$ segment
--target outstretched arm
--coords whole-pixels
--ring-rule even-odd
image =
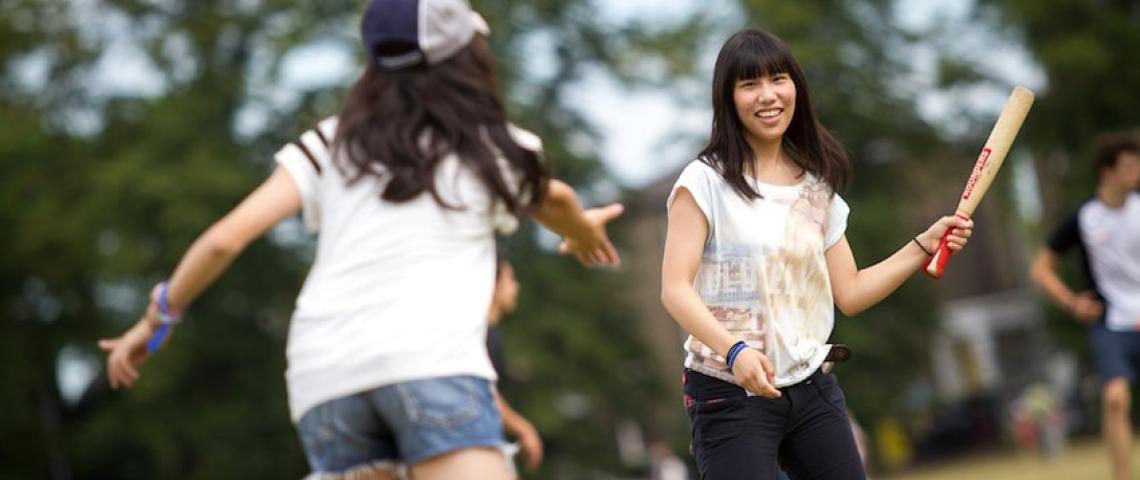
[[[893,292],[929,259],[928,253],[912,240],[885,260],[861,270],[857,266],[845,235],[825,253],[834,300],[840,311],[849,316],[855,315],[878,303]],[[948,242],[951,250],[958,251],[964,247],[972,232],[973,222],[954,216],[947,216],[940,219],[916,238],[929,251],[933,251],[948,227],[955,229]]]
[[[233,210],[213,225],[194,242],[182,259],[170,279],[169,299],[172,307],[183,308],[188,305],[221,275],[249,244],[286,218],[297,213],[301,206],[301,198],[296,185],[283,167],[278,167],[268,178]]]
[[[554,232],[563,237],[564,241],[559,249],[560,253],[575,255],[584,266],[607,265],[620,266],[620,259],[605,230],[606,224],[621,215],[623,208],[621,204],[614,204],[582,211],[576,194],[570,186],[561,181],[552,179],[548,186],[547,193],[533,213],[534,219]]]
[[[238,206],[200,236],[186,252],[169,281],[168,299],[171,309],[184,309],[221,274],[248,245],[278,223],[300,209],[301,199],[296,185],[283,167],[277,167],[270,177],[241,202]],[[113,388],[130,387],[138,377],[137,366],[146,360],[145,344],[159,325],[156,306],[152,302],[139,322],[120,337],[99,341],[100,348],[108,352],[108,377]]]

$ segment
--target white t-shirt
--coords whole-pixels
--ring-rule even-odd
[[[1105,304],[1104,323],[1110,330],[1128,332],[1140,331],[1140,193],[1128,193],[1123,205],[1118,208],[1111,208],[1095,198],[1086,201],[1065,221],[1058,227],[1049,240],[1048,245],[1056,254],[1063,254],[1069,249],[1076,246],[1083,250],[1086,272],[1094,290],[1102,296]]]
[[[476,175],[453,154],[442,161],[436,172],[437,191],[449,204],[464,206],[460,211],[441,207],[428,192],[402,204],[380,200],[384,183],[369,175],[350,185],[339,166],[333,164],[328,144],[335,136],[336,118],[326,119],[295,142],[278,151],[274,159],[288,171],[301,193],[305,226],[319,233],[316,257],[296,303],[288,338],[286,375],[291,415],[295,422],[311,407],[340,397],[399,382],[444,376],[467,375],[496,379],[485,348],[486,316],[492,296],[496,259],[494,231],[512,232],[518,221],[487,190]],[[511,131],[518,145],[538,152],[542,146],[537,136],[512,126]],[[509,183],[516,176],[507,168]]]
[[[753,185],[763,198],[750,201],[739,194],[711,167],[698,159],[683,170],[667,201],[670,208],[679,187],[688,189],[707,220],[710,231],[693,286],[716,319],[731,333],[767,355],[776,370],[775,387],[783,387],[803,381],[822,365],[828,352],[826,345],[834,325],[834,306],[824,252],[844,235],[849,208],[845,201],[816,176],[807,174],[802,182],[793,186],[777,186],[754,181]],[[730,382],[735,382],[722,356],[690,335],[685,342],[687,368]]]

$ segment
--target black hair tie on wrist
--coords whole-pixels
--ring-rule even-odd
[[[919,241],[918,242],[917,236],[916,236],[912,238],[913,242],[925,253],[929,256],[933,256],[933,253]]]

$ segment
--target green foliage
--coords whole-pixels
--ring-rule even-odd
[[[940,87],[949,88],[965,84],[969,84],[976,83],[988,80],[975,69],[972,65],[950,58],[941,58],[938,67],[939,79],[938,83]]]
[[[649,429],[660,419],[652,418],[648,407],[674,397],[657,379],[654,369],[658,368],[638,337],[638,328],[627,305],[623,305],[621,278],[612,274],[601,275],[568,262],[553,262],[545,259],[551,254],[538,248],[524,234],[507,243],[508,256],[519,271],[521,290],[519,310],[504,320],[508,371],[513,380],[503,394],[527,415],[546,440],[553,456],[541,473],[565,475],[579,479],[584,471],[622,472],[626,467],[620,461],[615,443],[615,426],[626,420],[635,420]]]
[[[0,133],[4,174],[0,180],[6,200],[0,214],[5,226],[2,295],[5,406],[4,433],[22,441],[5,442],[0,451],[3,474],[26,478],[79,476],[129,478],[297,477],[305,468],[285,412],[281,330],[302,273],[295,253],[266,241],[252,247],[216,290],[201,300],[187,326],[179,329],[176,343],[144,371],[145,381],[129,393],[110,394],[99,376],[77,404],[61,399],[57,375],[59,352],[69,348],[87,358],[102,359],[93,346],[97,337],[117,334],[141,312],[145,293],[154,280],[166,275],[193,238],[252,188],[268,166],[235,138],[230,126],[243,99],[248,55],[265,29],[256,15],[210,1],[160,7],[132,2],[102,2],[99,18],[128,25],[166,84],[158,97],[110,96],[97,85],[92,72],[100,62],[125,59],[101,56],[122,32],[101,29],[95,14],[72,2],[6,2],[2,25],[4,78],[3,116],[13,118]],[[15,81],[28,58],[48,63],[42,83],[28,86]],[[186,39],[189,49],[184,56],[165,55],[163,45],[174,37]],[[306,9],[295,6],[294,17],[305,17]]]

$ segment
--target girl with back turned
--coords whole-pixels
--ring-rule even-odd
[[[506,479],[507,467],[497,448],[503,443],[502,422],[492,399],[493,370],[484,346],[485,322],[495,280],[495,234],[514,231],[519,217],[530,216],[564,237],[564,252],[576,255],[586,266],[618,264],[618,258],[603,226],[622,212],[619,204],[583,212],[572,189],[549,176],[537,137],[508,123],[494,74],[494,60],[484,37],[490,29],[464,0],[372,0],[364,13],[361,28],[369,63],[349,93],[341,111],[277,153],[277,170],[238,206],[208,230],[189,249],[168,282],[157,285],[144,318],[120,337],[103,341],[112,387],[129,387],[139,378],[137,368],[163,341],[159,338],[248,245],[276,224],[300,211],[306,226],[319,233],[316,258],[298,298],[288,337],[286,377],[291,414],[315,478],[393,478],[396,465],[408,465],[415,479]]]

